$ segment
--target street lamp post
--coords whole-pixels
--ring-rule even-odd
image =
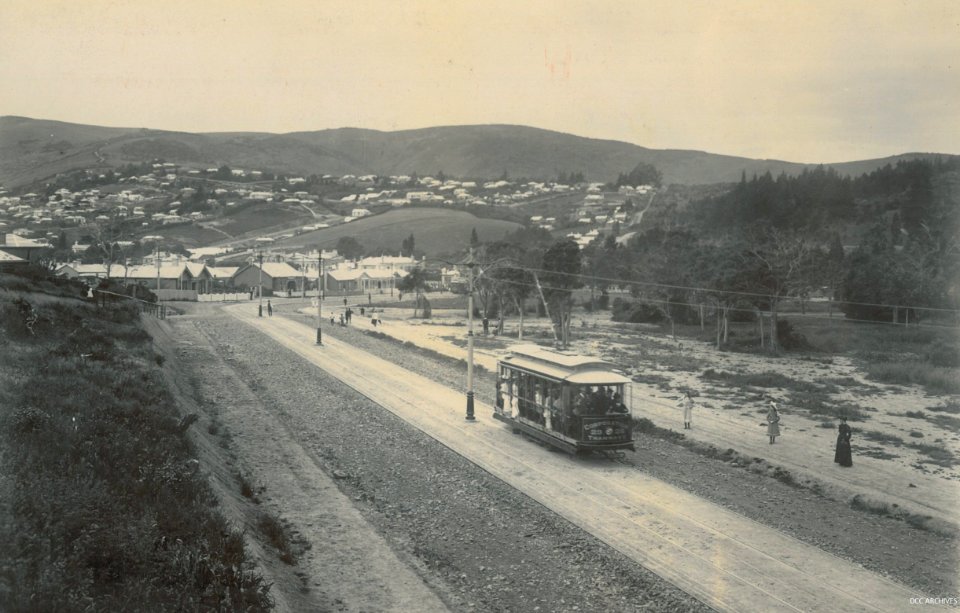
[[[317,345],[322,345],[322,338],[321,325],[322,317],[321,313],[323,294],[322,288],[323,280],[323,266],[322,249],[318,246],[318,285],[317,308],[317,319],[316,342]]]
[[[473,250],[471,246],[467,264],[469,271],[468,302],[468,326],[467,349],[467,388],[466,421],[475,421],[474,408],[473,365],[474,333],[473,330],[473,303],[474,281],[474,272],[475,262],[473,256]]]
[[[262,276],[262,272],[263,256],[262,251],[258,251],[259,273],[258,271],[259,277],[258,281],[259,285],[259,297],[258,318],[263,316],[263,299],[262,293],[263,289]]]

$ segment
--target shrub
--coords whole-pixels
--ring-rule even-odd
[[[780,347],[787,350],[793,350],[808,349],[810,346],[805,336],[797,331],[789,321],[785,319],[779,319],[777,322],[777,339]]]
[[[278,517],[272,514],[266,513],[262,513],[259,518],[258,523],[258,527],[272,545],[276,548],[280,555],[280,559],[288,564],[293,564],[297,561],[291,548],[291,540],[287,533],[287,529]]]
[[[960,366],[960,347],[957,343],[944,341],[943,339],[938,339],[927,349],[925,357],[928,362],[935,366],[955,368]]]
[[[664,321],[664,315],[662,311],[655,307],[631,300],[628,301],[618,297],[614,299],[612,310],[612,319],[617,322],[636,323],[660,323]]]

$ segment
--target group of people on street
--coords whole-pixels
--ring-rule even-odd
[[[852,467],[852,452],[851,445],[852,429],[847,423],[846,416],[841,416],[836,444],[834,462],[843,467]],[[781,419],[778,405],[773,399],[766,397],[768,404],[768,409],[766,417],[766,423],[761,425],[766,427],[770,445],[775,444],[777,437],[781,436],[780,425]],[[687,390],[678,403],[683,412],[684,429],[692,429],[692,418],[695,405],[691,391]]]

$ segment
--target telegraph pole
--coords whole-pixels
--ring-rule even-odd
[[[473,367],[474,331],[473,330],[473,302],[474,280],[474,270],[475,264],[473,256],[473,248],[471,247],[469,253],[467,265],[469,269],[468,304],[468,325],[467,348],[467,396],[466,415],[465,419],[468,421],[475,421],[474,408]]]
[[[263,292],[262,273],[263,255],[262,251],[258,251],[259,271],[259,298],[258,317],[263,317],[263,301],[262,290]]]
[[[322,337],[321,326],[322,316],[321,312],[323,295],[322,286],[324,280],[323,267],[322,248],[318,246],[318,285],[317,308],[317,319],[316,342],[317,345],[322,345]]]

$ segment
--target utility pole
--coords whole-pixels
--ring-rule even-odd
[[[322,312],[321,314],[323,296],[322,285],[324,280],[323,267],[322,248],[318,246],[318,278],[317,313],[317,319],[316,342],[317,345],[322,345],[322,334],[321,330]]]
[[[306,296],[306,289],[305,282],[306,278],[305,261],[305,254],[301,254],[301,270],[302,274],[301,285],[302,298],[305,302]]]
[[[467,392],[466,421],[475,421],[474,408],[473,367],[474,334],[473,329],[473,303],[474,281],[474,272],[475,262],[473,256],[473,249],[471,246],[469,253],[467,264],[469,271],[468,302],[468,326],[467,349]]]
[[[263,255],[262,251],[258,251],[259,271],[258,270],[259,278],[259,298],[258,317],[263,317],[263,301],[262,290],[263,292],[262,273]]]

